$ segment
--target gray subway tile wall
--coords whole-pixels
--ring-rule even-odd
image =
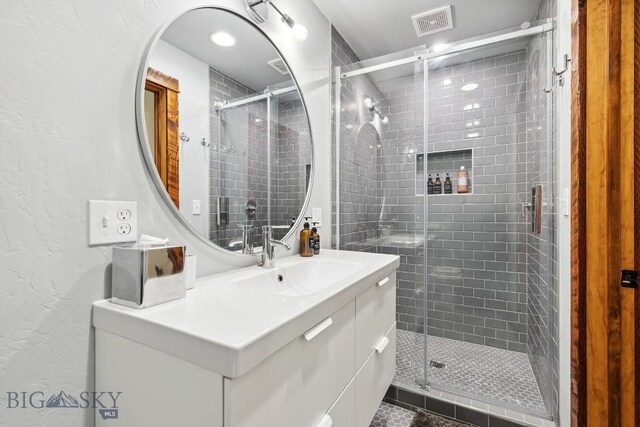
[[[341,175],[340,191],[342,196],[340,221],[341,227],[341,249],[350,243],[364,241],[375,234],[379,213],[375,209],[380,196],[379,180],[377,176],[377,164],[379,145],[379,134],[370,122],[373,116],[363,105],[365,97],[379,102],[382,96],[372,79],[366,75],[332,83],[342,84],[340,101],[341,113],[340,167]],[[332,26],[332,66],[344,66],[359,61],[356,55],[336,30]],[[335,153],[336,145],[334,139],[333,144],[334,153],[332,166],[334,179],[332,191],[335,199],[336,184],[335,179]],[[332,103],[334,109],[337,104],[335,98]],[[332,211],[335,218],[335,203]],[[335,119],[333,124],[335,136]]]
[[[266,224],[267,192],[267,138],[266,129],[267,111],[266,100],[220,111],[215,110],[216,103],[240,98],[255,94],[253,90],[210,67],[210,103],[211,107],[210,134],[211,149],[210,162],[210,209],[211,214],[210,239],[225,248],[230,241],[241,238],[242,234],[240,224],[246,224],[245,203],[250,199],[255,200],[258,208],[254,224],[258,227]],[[219,196],[229,198],[229,217],[228,224],[217,225],[217,200]],[[254,244],[259,244],[260,234],[256,233]]]
[[[219,111],[214,110],[216,103],[240,98],[255,94],[253,90],[210,67],[209,72],[209,85],[211,112],[210,139],[211,143],[210,170],[210,208],[211,216],[210,239],[225,248],[231,240],[239,239],[242,235],[240,224],[246,223],[245,204],[249,198],[253,198],[258,206],[256,226],[265,225],[267,197],[266,177],[267,173],[266,156],[266,130],[267,110],[265,101]],[[219,196],[229,198],[229,219],[228,224],[217,225],[217,200]],[[254,243],[258,243],[259,234]]]
[[[426,173],[451,174],[455,194],[457,171],[461,165],[469,169],[472,193],[428,196],[427,229],[427,332],[431,335],[455,339],[522,352],[526,351],[526,266],[525,243],[526,221],[518,214],[526,186],[525,51],[512,53],[446,67],[431,66],[428,75],[429,132],[427,136],[428,153],[440,153],[444,156],[427,156]],[[405,234],[419,231],[423,213],[423,203],[415,193],[415,169],[415,154],[423,151],[421,120],[423,113],[420,74],[378,83],[383,95],[382,111],[389,116],[390,125],[381,132],[383,149],[381,186],[391,201],[399,189],[406,196],[387,206],[388,217],[394,233]],[[424,325],[421,290],[421,277],[415,273],[423,262],[418,250],[413,258],[418,263],[400,274],[398,316],[400,327],[420,332]],[[470,82],[477,83],[479,88],[470,92],[460,91],[461,86]],[[393,173],[399,170],[405,174],[394,179]],[[443,154],[449,151],[453,160],[447,161]]]
[[[225,247],[232,240],[241,239],[242,232],[239,225],[250,223],[255,225],[254,244],[260,244],[260,226],[268,224],[268,188],[271,182],[271,213],[272,225],[291,225],[293,215],[297,218],[304,203],[307,189],[306,180],[306,165],[311,165],[311,140],[306,112],[300,98],[290,93],[273,97],[270,101],[265,100],[219,111],[214,110],[216,102],[233,100],[257,93],[216,70],[210,68],[211,125],[210,130],[211,151],[210,162],[211,227],[210,239]],[[229,197],[229,224],[217,226],[217,196]],[[271,102],[271,151],[272,177],[268,178],[267,149],[267,102]],[[255,200],[257,205],[256,219],[248,221],[245,211],[245,204],[250,199]],[[274,238],[283,238],[289,229],[275,229]]]
[[[545,79],[529,79],[531,82],[527,89],[527,178],[529,187],[542,184],[544,190],[542,232],[538,235],[527,233],[528,313],[528,334],[527,353],[544,400],[552,415],[558,417],[558,389],[559,373],[558,350],[558,316],[557,231],[556,227],[557,207],[557,136],[557,119],[549,123],[546,113],[548,107],[555,115],[556,107],[556,93],[552,93],[549,97],[542,92]],[[528,73],[547,77],[551,63],[548,64],[546,34],[532,38],[529,43],[527,61]],[[540,20],[555,16],[556,0],[542,1],[537,15]],[[548,134],[549,129],[552,134],[550,139]],[[553,57],[558,57],[554,50]]]
[[[311,166],[312,160],[311,139],[307,117],[302,101],[298,98],[293,100],[283,101],[278,105],[277,128],[277,151],[274,163],[276,177],[274,197],[272,195],[272,225],[291,225],[293,220],[297,218],[304,203],[307,190],[307,168]],[[276,229],[273,234],[277,238],[284,237],[288,230]]]

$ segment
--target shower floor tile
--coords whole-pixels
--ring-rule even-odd
[[[409,427],[415,413],[406,409],[383,402],[382,402],[375,415],[369,427]]]
[[[546,410],[527,355],[523,353],[438,337],[427,336],[427,343],[429,361],[444,363],[444,367],[439,368],[430,364],[428,368],[428,379],[433,387],[447,391],[455,391],[468,396],[474,396],[530,412],[540,413]],[[397,369],[394,383],[405,388],[420,389],[414,379],[423,377],[424,351],[423,334],[401,330],[397,330]]]

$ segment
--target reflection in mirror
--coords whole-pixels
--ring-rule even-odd
[[[312,170],[312,148],[308,117],[296,85],[284,61],[268,39],[250,23],[232,13],[212,8],[201,8],[185,13],[168,26],[155,45],[148,58],[144,91],[138,101],[147,137],[145,151],[154,164],[163,185],[184,220],[201,235],[222,248],[242,253],[258,252],[261,239],[261,225],[273,225],[275,239],[283,239],[299,217],[305,203]]]

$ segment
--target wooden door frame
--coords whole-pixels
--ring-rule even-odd
[[[572,177],[571,264],[571,424],[576,427],[591,426],[640,426],[640,290],[620,289],[620,269],[640,269],[640,155],[640,101],[633,94],[640,94],[640,0],[572,0],[572,78],[571,171]],[[634,180],[629,178],[635,167]],[[632,339],[634,346],[626,345]]]
[[[154,160],[156,168],[165,187],[175,206],[179,208],[179,145],[178,141],[179,127],[179,106],[178,102],[179,92],[179,83],[177,79],[152,68],[148,68],[145,89],[155,94],[154,108],[155,135],[154,145]]]

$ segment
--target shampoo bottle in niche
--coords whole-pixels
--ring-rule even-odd
[[[312,233],[309,223],[310,222],[305,222],[303,228],[300,233],[300,256],[305,257],[309,257],[313,256],[313,249],[310,245],[312,241]],[[309,219],[305,218],[306,221]]]
[[[460,193],[468,193],[468,173],[464,166],[461,166],[460,169],[457,174],[457,192]]]
[[[450,178],[449,173],[447,173],[446,176],[444,183],[444,194],[452,194],[452,182]]]
[[[427,186],[427,194],[433,194],[434,192],[434,184],[432,179],[431,174],[428,175]]]
[[[320,254],[320,237],[318,232],[317,231],[316,225],[318,224],[317,222],[313,222],[312,233],[311,235],[313,240],[313,244],[312,248],[314,256]]]
[[[442,183],[438,173],[436,176],[436,179],[434,185],[434,194],[442,194]]]

